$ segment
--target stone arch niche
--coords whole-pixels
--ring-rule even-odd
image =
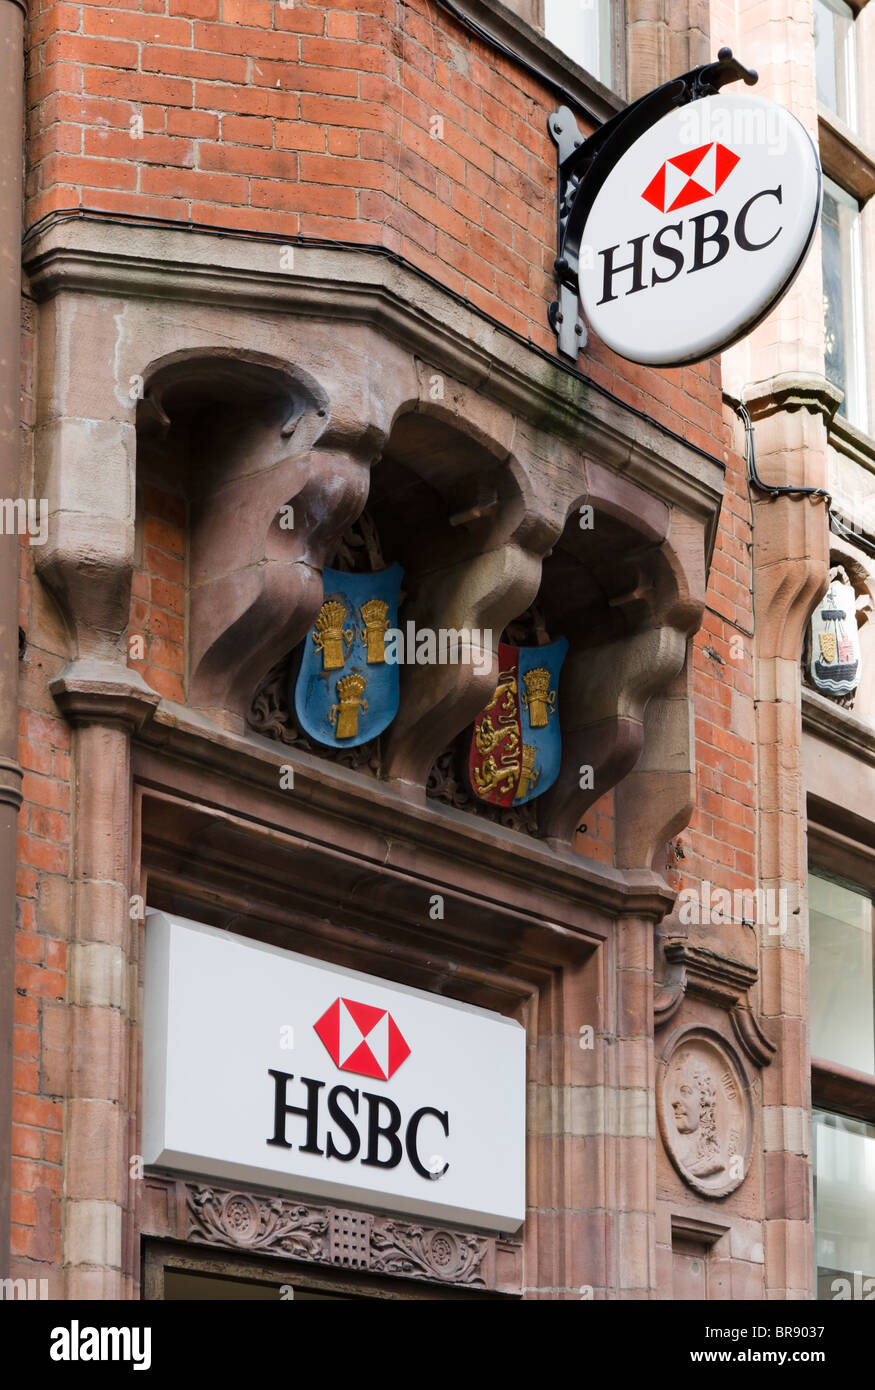
[[[610,790],[617,788],[616,866],[650,868],[666,840],[687,823],[693,807],[693,752],[687,642],[700,623],[704,603],[705,560],[701,529],[662,501],[592,461],[577,460],[575,490],[564,500],[562,528],[544,559],[527,619],[534,617],[543,641],[565,637],[570,644],[560,680],[558,705],[563,739],[562,767],[552,789],[516,812],[479,804],[467,788],[465,770],[470,727],[440,757],[432,775],[433,796],[561,845],[574,843],[584,813]]]
[[[585,812],[606,793],[616,788],[615,863],[622,868],[652,868],[666,840],[687,824],[694,806],[694,751],[688,642],[701,623],[705,594],[705,558],[701,529],[673,507],[588,460],[586,503],[571,511],[559,543],[545,565],[539,600],[552,632],[565,632],[571,644],[558,693],[563,714],[564,757],[560,777],[544,798],[540,832],[551,841],[573,841]],[[581,772],[592,768],[591,787]]]
[[[235,354],[215,349],[198,354],[175,354],[152,365],[145,374],[145,391],[137,412],[138,468],[142,479],[154,479],[186,498],[189,509],[189,699],[192,704],[239,717],[245,716],[257,680],[306,632],[321,601],[321,571],[327,546],[360,511],[367,489],[367,471],[375,442],[367,428],[335,424],[326,391],[307,373],[258,354]]]

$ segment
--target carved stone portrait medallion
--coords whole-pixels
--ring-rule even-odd
[[[662,1139],[672,1163],[687,1184],[706,1197],[723,1197],[737,1188],[747,1175],[752,1148],[753,1114],[749,1083],[740,1057],[730,1043],[708,1028],[694,1026],[676,1031],[669,1040],[657,1072],[657,1108]]]

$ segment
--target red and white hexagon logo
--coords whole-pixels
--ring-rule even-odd
[[[665,161],[641,196],[660,212],[665,213],[689,206],[712,196],[718,191],[739,162],[739,156],[719,142],[713,141]]]
[[[313,1026],[338,1069],[381,1080],[389,1080],[410,1054],[411,1050],[387,1009],[338,997]]]

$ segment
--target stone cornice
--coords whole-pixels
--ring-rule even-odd
[[[418,356],[557,437],[564,438],[617,473],[624,474],[657,497],[706,522],[708,555],[712,549],[722,496],[725,465],[607,393],[579,373],[490,320],[435,281],[379,248],[288,242],[294,248],[294,270],[280,270],[280,240],[64,214],[47,220],[27,235],[22,253],[31,292],[39,301],[67,291],[205,302],[236,310],[258,310],[375,326]]]
[[[687,980],[686,993],[731,1007],[741,1001],[758,977],[756,967],[714,951],[690,944],[683,940],[667,940],[664,947],[665,959],[673,963],[679,963],[684,966]]]
[[[825,172],[851,193],[861,202],[866,202],[875,190],[875,152],[862,142],[858,134],[849,127],[833,112],[819,102],[818,107],[818,123],[820,155]]]
[[[136,734],[138,744],[239,781],[264,794],[276,794],[281,766],[293,768],[295,801],[335,822],[363,821],[387,842],[415,844],[424,861],[426,854],[447,865],[457,862],[483,871],[491,900],[495,900],[503,881],[524,887],[534,904],[560,931],[569,929],[581,903],[607,914],[624,913],[661,919],[674,903],[675,892],[653,871],[641,869],[621,871],[514,832],[433,801],[409,801],[390,785],[254,734],[242,735],[219,727],[201,713],[163,700],[153,716]]]
[[[802,712],[803,730],[818,738],[836,745],[845,752],[875,766],[875,728],[849,711],[810,689],[802,687]]]
[[[744,400],[753,421],[782,410],[790,411],[802,408],[822,414],[827,421],[831,421],[843,398],[843,393],[818,373],[783,373],[767,380],[755,383],[745,388]]]
[[[666,939],[662,951],[669,968],[667,982],[657,996],[655,1011],[655,1025],[662,1028],[675,1015],[683,997],[697,998],[727,1011],[738,1042],[757,1067],[769,1066],[775,1055],[776,1047],[765,1033],[759,1020],[750,1007],[749,995],[758,978],[758,971],[756,966],[712,950],[692,944],[683,939]]]
[[[836,414],[830,422],[828,434],[829,444],[839,453],[851,459],[861,467],[875,474],[875,442],[870,435],[853,425],[844,417]]]

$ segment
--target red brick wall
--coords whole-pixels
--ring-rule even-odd
[[[595,802],[588,810],[582,820],[574,841],[574,849],[583,857],[612,865],[614,861],[615,840],[614,835],[614,792],[611,790]]]
[[[289,9],[268,0],[121,0],[111,5],[43,1],[30,22],[28,222],[56,209],[79,207],[290,236],[304,236],[385,245],[527,339],[555,351],[545,312],[555,293],[555,151],[545,120],[557,103],[553,93],[461,26],[431,0],[349,0],[333,9],[296,1]],[[625,363],[596,343],[585,359],[586,371],[618,396],[711,452],[725,445],[718,383],[709,365],[661,374]],[[142,115],[143,139],[132,138],[131,121]]]
[[[185,547],[186,503],[181,499],[147,486],[142,490],[142,562],[133,576],[128,639],[128,664],[139,671],[146,683],[164,697],[177,702],[185,701],[185,604],[186,600]]]

